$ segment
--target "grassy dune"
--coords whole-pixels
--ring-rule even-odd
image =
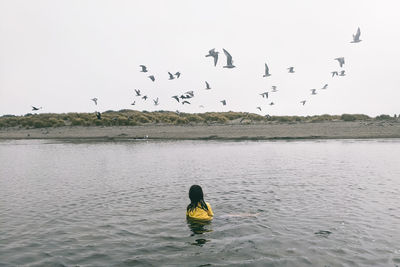
[[[232,112],[210,112],[193,114],[189,113],[178,113],[167,111],[143,112],[127,109],[118,111],[107,111],[102,113],[101,119],[97,118],[95,113],[69,113],[57,114],[53,113],[31,114],[27,114],[22,116],[6,115],[0,117],[0,128],[4,128],[15,127],[28,129],[37,128],[72,126],[131,126],[155,124],[172,125],[205,124],[215,123],[222,124],[243,123],[241,124],[262,123],[274,122],[287,123],[306,122],[343,121],[363,121],[386,120],[393,120],[397,118],[386,115],[381,115],[374,118],[361,114],[324,115],[306,116],[262,116],[254,113]]]

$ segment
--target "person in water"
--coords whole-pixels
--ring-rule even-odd
[[[212,219],[214,215],[212,210],[210,204],[205,202],[204,200],[202,188],[198,185],[192,185],[189,190],[189,196],[191,203],[187,206],[187,210],[186,212],[187,218],[199,220],[208,221],[212,220]]]

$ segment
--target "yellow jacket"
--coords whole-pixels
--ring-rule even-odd
[[[200,203],[193,211],[187,211],[186,213],[187,217],[194,219],[201,220],[207,220],[207,221],[212,219],[214,214],[209,203],[206,202],[206,203],[208,210],[208,211],[205,210],[200,207]]]

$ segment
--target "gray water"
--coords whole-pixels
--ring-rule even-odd
[[[128,142],[66,143],[50,141],[0,141],[0,266],[219,266],[400,266],[400,140],[357,140],[246,142],[183,141],[179,142]],[[193,184],[201,184],[205,193],[205,200],[211,204],[215,214],[214,220],[209,224],[193,224],[186,222],[185,211],[188,202],[188,189]]]

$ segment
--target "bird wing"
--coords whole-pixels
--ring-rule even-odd
[[[205,84],[206,82],[206,88],[210,88],[209,85],[209,84],[206,80]]]
[[[214,60],[214,66],[216,66],[218,59],[218,54],[216,53],[215,52],[213,56]]]
[[[229,53],[229,52],[224,49],[223,50],[223,51],[227,58],[227,65],[232,65],[233,62],[232,57]]]
[[[265,74],[268,75],[269,73],[269,68],[266,62],[265,65]]]
[[[358,40],[360,36],[361,32],[360,33],[360,28],[358,27],[356,35],[354,36],[355,40]]]

